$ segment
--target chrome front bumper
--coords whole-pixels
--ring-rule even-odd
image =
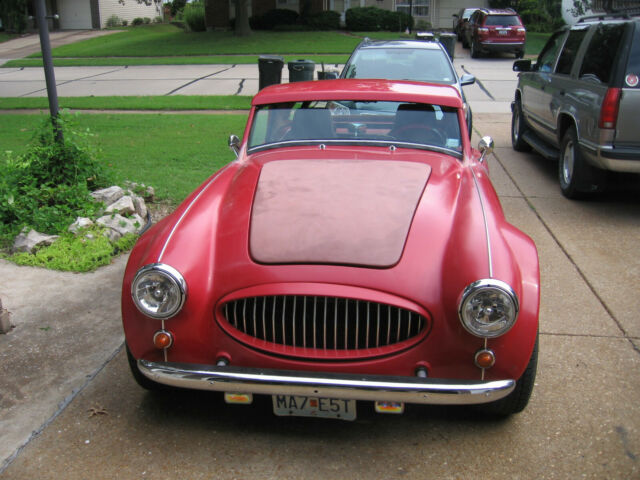
[[[138,360],[138,367],[142,374],[155,382],[176,387],[223,392],[274,395],[284,395],[378,401],[388,401],[423,404],[467,405],[491,402],[503,398],[514,390],[515,380],[476,381],[395,376],[371,375],[259,369],[227,366],[213,366]]]

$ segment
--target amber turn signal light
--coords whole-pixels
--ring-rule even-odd
[[[475,364],[480,368],[485,369],[490,368],[494,365],[496,360],[495,355],[493,351],[488,349],[483,349],[478,351],[475,355]]]
[[[153,339],[154,346],[159,349],[166,349],[172,346],[173,342],[173,335],[169,332],[164,330],[160,330],[155,333]]]

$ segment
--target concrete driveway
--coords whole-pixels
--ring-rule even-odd
[[[640,479],[640,309],[637,302],[640,279],[640,202],[636,190],[616,191],[587,202],[572,202],[562,197],[557,186],[556,165],[533,154],[515,153],[510,146],[508,105],[516,79],[510,68],[513,59],[457,59],[457,67],[476,75],[480,82],[466,91],[474,112],[474,144],[481,135],[493,135],[497,145],[495,158],[490,158],[491,175],[509,220],[534,238],[540,253],[542,283],[539,371],[531,403],[523,413],[502,421],[482,419],[461,409],[410,405],[403,417],[375,415],[363,401],[355,423],[273,417],[269,401],[261,398],[251,407],[226,406],[219,395],[194,392],[153,395],[140,389],[131,379],[122,349],[118,297],[124,257],[93,274],[72,275],[14,266],[0,260],[0,295],[18,328],[0,338],[0,458],[2,479],[162,478],[254,478],[363,479],[378,478],[617,479]]]

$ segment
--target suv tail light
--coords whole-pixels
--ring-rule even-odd
[[[489,28],[485,27],[478,27],[477,30],[479,33],[485,33],[489,32]]]
[[[619,102],[621,94],[621,88],[609,88],[606,93],[601,107],[599,123],[599,128],[610,129],[614,129],[616,125],[619,107]]]

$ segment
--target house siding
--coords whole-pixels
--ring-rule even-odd
[[[480,8],[489,7],[487,0],[470,2],[467,0],[459,0],[439,1],[439,2],[432,0],[435,7],[434,16],[434,28],[452,29],[453,25],[453,14],[457,14],[461,8],[477,7]]]
[[[148,6],[143,3],[139,4],[136,0],[125,0],[124,5],[120,4],[117,0],[98,0],[100,16],[100,28],[105,28],[107,21],[113,14],[123,20],[127,20],[130,24],[133,19],[138,17],[143,18],[147,17],[153,21],[157,16],[162,16],[162,5],[154,2]]]

